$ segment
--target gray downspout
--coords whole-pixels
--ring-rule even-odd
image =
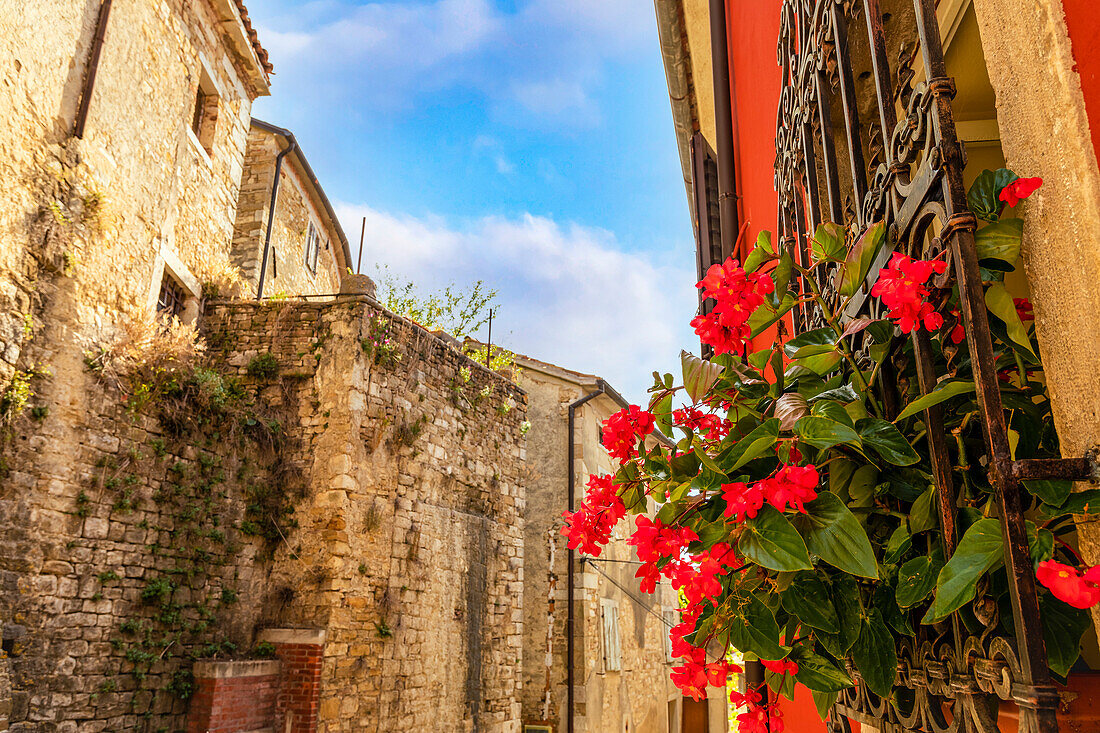
[[[277,155],[269,209],[263,253],[257,289],[257,300],[262,299],[270,250],[271,239],[280,183],[281,171],[284,158],[297,148],[297,141],[290,135],[287,147]]]
[[[575,575],[576,551],[569,548],[567,555],[567,607],[566,630],[566,733],[575,733]],[[602,380],[598,380],[596,390],[571,403],[568,408],[568,457],[567,474],[568,496],[567,500],[569,511],[574,511],[576,486],[575,455],[575,421],[576,409],[605,392],[607,386]]]

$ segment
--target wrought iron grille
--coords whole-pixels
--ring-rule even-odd
[[[1086,478],[1089,469],[1085,460],[1014,461],[1011,457],[974,240],[976,219],[968,209],[963,179],[964,151],[957,137],[951,108],[956,86],[947,75],[934,0],[784,0],[777,54],[783,77],[776,137],[775,185],[779,198],[778,232],[786,249],[805,265],[807,237],[828,220],[859,231],[884,220],[896,250],[924,260],[942,254],[950,266],[934,284],[938,287],[957,285],[987,446],[989,475],[999,505],[1015,635],[997,637],[995,620],[979,633],[970,633],[957,614],[943,628],[922,627],[919,640],[903,639],[897,649],[899,665],[892,700],[879,699],[862,684],[844,693],[834,707],[832,729],[846,732],[850,718],[888,733],[907,731],[942,733],[997,732],[998,700],[1013,700],[1020,708],[1020,732],[1055,732],[1058,697],[1050,677],[1025,526],[1020,480],[1027,478]],[[939,500],[943,551],[948,558],[957,546],[956,495],[940,409],[925,411],[932,470]],[[844,318],[880,317],[877,303],[866,295],[891,253],[888,248],[870,268],[871,275],[845,311]],[[920,392],[928,394],[937,382],[927,332],[912,335]],[[795,311],[797,331],[826,325],[819,314],[807,309]],[[879,386],[889,412],[894,377],[884,369]],[[832,288],[832,273],[818,271],[820,288]]]

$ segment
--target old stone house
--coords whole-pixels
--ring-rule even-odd
[[[579,505],[589,476],[613,473],[616,467],[601,443],[601,423],[628,404],[610,385],[593,375],[573,371],[526,356],[517,356],[518,383],[528,395],[530,481],[527,486],[524,538],[524,647],[522,709],[525,731],[593,733],[724,733],[727,723],[725,690],[715,688],[704,703],[683,698],[668,677],[673,663],[667,630],[678,621],[679,598],[668,582],[662,579],[654,594],[642,593],[635,572],[638,566],[634,549],[627,544],[630,521],[621,522],[599,559],[571,557],[561,530],[563,513],[569,506],[570,483]],[[568,643],[570,583],[574,596],[572,655]],[[570,676],[573,688],[573,727],[568,727]]]
[[[331,295],[340,291],[341,276],[351,267],[351,255],[347,238],[330,203],[293,133],[252,118],[237,210],[233,242],[233,261],[250,284],[255,283],[260,295]],[[263,288],[259,288],[261,269],[264,273]],[[263,268],[265,250],[268,254],[267,267]]]
[[[511,382],[478,366],[447,342],[382,309],[366,292],[339,293],[349,259],[346,240],[304,156],[288,156],[278,177],[270,155],[292,140],[287,132],[251,121],[251,101],[269,91],[270,66],[240,0],[101,1],[0,4],[0,172],[0,204],[0,472],[0,730],[35,731],[289,730],[294,731],[519,731],[521,673],[525,394]],[[274,246],[267,301],[243,298],[256,290],[268,219]],[[198,337],[152,324],[156,311],[196,324]],[[249,196],[280,181],[275,215]]]

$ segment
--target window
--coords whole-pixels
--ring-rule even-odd
[[[671,628],[677,624],[676,612],[672,610],[663,610],[662,615],[663,623],[662,630],[664,642],[664,655],[666,664],[674,661],[672,650],[672,644],[671,637],[669,632]]]
[[[611,672],[620,671],[622,667],[618,603],[614,600],[606,599],[601,602],[603,623],[602,628],[603,632],[604,668],[605,672]]]
[[[209,73],[202,69],[199,82],[196,89],[192,113],[191,130],[195,138],[208,154],[212,152],[218,113],[219,99],[217,90]]]
[[[320,244],[320,235],[317,229],[311,220],[308,226],[307,236],[305,245],[304,260],[311,273],[316,275]]]
[[[187,296],[182,286],[166,272],[163,276],[156,309],[158,315],[167,319],[173,317],[178,318],[182,316]]]

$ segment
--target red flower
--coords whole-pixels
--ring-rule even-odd
[[[698,433],[704,433],[707,440],[717,441],[728,435],[732,425],[729,420],[722,419],[718,415],[707,413],[692,407],[674,410],[672,414],[673,424]]]
[[[752,331],[747,325],[748,318],[765,302],[765,296],[774,291],[774,283],[768,275],[757,273],[746,273],[737,260],[730,258],[725,263],[712,265],[702,280],[697,283],[697,287],[703,290],[703,298],[713,298],[715,304],[710,313],[695,317],[691,323],[702,342],[714,347],[716,354],[742,351]]]
[[[802,467],[791,465],[784,465],[776,474],[750,486],[742,482],[722,485],[723,497],[726,502],[725,516],[732,518],[734,522],[740,523],[746,518],[755,518],[765,501],[781,512],[792,509],[805,514],[804,503],[817,497],[816,489],[820,476],[813,465]]]
[[[758,512],[765,502],[764,494],[760,482],[750,486],[742,482],[722,485],[723,497],[726,503],[725,516],[732,518],[734,522],[739,523],[748,518],[755,518]]]
[[[1008,204],[1009,207],[1014,207],[1018,204],[1020,200],[1027,198],[1042,185],[1043,181],[1039,176],[1032,178],[1018,178],[1003,188],[999,194],[999,200]]]
[[[648,436],[655,429],[655,418],[651,413],[641,410],[637,405],[631,405],[608,418],[603,425],[603,445],[610,455],[622,464],[631,458],[637,446],[638,439]]]
[[[739,672],[742,668],[723,660],[707,663],[705,650],[700,648],[692,648],[691,652],[682,665],[674,667],[671,674],[672,681],[684,694],[698,701],[704,700],[707,696],[706,687],[724,687],[731,672]]]
[[[784,726],[781,712],[776,705],[765,706],[755,705],[750,705],[748,711],[739,715],[737,719],[739,733],[782,733]]]
[[[1047,587],[1055,597],[1076,608],[1087,609],[1100,603],[1100,588],[1097,584],[1100,578],[1099,566],[1089,569],[1083,577],[1076,568],[1051,560],[1040,562],[1035,574],[1040,583]]]
[[[611,476],[598,476],[592,475],[588,483],[589,489],[579,509],[573,512],[564,512],[563,516],[566,520],[566,525],[560,532],[568,538],[567,546],[571,549],[580,548],[582,553],[598,557],[602,550],[602,546],[608,544],[613,527],[625,516],[626,510]]]
[[[639,515],[635,521],[636,530],[626,543],[637,548],[638,558],[644,563],[656,561],[663,558],[677,558],[684,547],[691,542],[699,539],[696,533],[689,528],[666,525],[659,519],[651,520],[644,515]]]
[[[775,674],[784,675],[789,674],[793,676],[798,673],[799,669],[797,662],[787,659],[777,660],[778,661],[760,660],[762,665],[768,670]]]
[[[900,253],[895,253],[887,266],[880,271],[879,279],[872,288],[871,295],[880,298],[889,309],[888,316],[896,322],[904,333],[909,333],[921,327],[930,332],[938,330],[943,324],[943,318],[926,300],[930,293],[926,285],[933,274],[942,274],[946,269],[946,263],[936,260],[915,260]]]
[[[1025,298],[1014,298],[1013,302],[1019,318],[1023,321],[1034,321],[1033,307],[1029,299]]]

